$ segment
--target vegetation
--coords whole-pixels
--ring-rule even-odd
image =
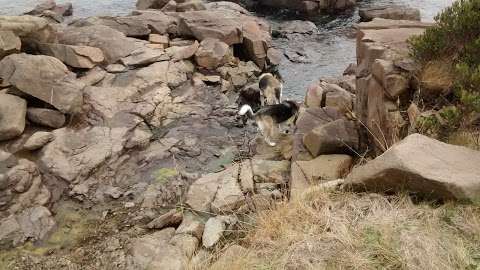
[[[255,226],[249,229],[242,244],[247,248],[244,253],[234,256],[220,264],[204,267],[207,269],[349,269],[480,269],[480,206],[455,204],[433,205],[425,202],[418,204],[413,203],[408,195],[399,195],[387,197],[377,194],[358,194],[346,192],[330,192],[312,188],[301,201],[280,204],[272,209],[257,214]]]
[[[435,18],[436,24],[427,30],[422,36],[413,37],[410,41],[412,56],[423,65],[423,79],[438,85],[445,85],[448,91],[443,91],[443,97],[448,96],[448,104],[441,104],[448,106],[454,105],[459,108],[456,114],[461,115],[453,127],[451,121],[439,122],[440,127],[456,128],[461,123],[469,128],[473,125],[479,125],[472,120],[480,111],[480,0],[459,0],[453,3],[451,7],[447,8]],[[428,99],[425,103],[432,102]],[[431,123],[432,119],[426,120]]]

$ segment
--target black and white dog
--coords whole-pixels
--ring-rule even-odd
[[[272,105],[281,103],[282,95],[283,85],[280,80],[275,77],[272,73],[264,73],[259,78],[259,87],[261,91],[262,97],[262,106],[267,105]]]
[[[288,122],[292,119],[295,119],[299,111],[299,105],[293,101],[283,101],[282,103],[278,104],[264,106],[254,113],[250,105],[243,105],[239,111],[239,115],[246,115],[255,120],[257,124],[258,128],[265,140],[267,144],[271,146],[275,146],[276,144],[273,140],[276,138],[280,131],[280,125]]]

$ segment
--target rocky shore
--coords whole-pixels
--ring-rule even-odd
[[[386,193],[405,189],[413,194],[431,199],[473,201],[479,197],[480,152],[463,147],[448,145],[415,133],[414,95],[417,90],[414,75],[417,66],[408,56],[407,38],[421,33],[431,25],[419,21],[418,11],[404,7],[374,8],[363,11],[363,22],[357,25],[357,63],[350,65],[338,79],[323,78],[306,89],[305,99],[295,127],[286,134],[281,134],[275,147],[267,146],[251,124],[243,125],[237,118],[239,90],[256,86],[258,76],[263,72],[275,70],[285,54],[272,47],[272,30],[269,24],[237,4],[230,2],[140,0],[131,15],[116,17],[91,17],[76,20],[67,25],[59,23],[72,13],[72,5],[57,5],[52,1],[43,2],[25,16],[0,16],[0,250],[0,269],[201,269],[216,261],[212,256],[228,239],[236,238],[253,213],[272,208],[278,202],[301,200],[305,191],[313,186],[323,189],[348,190]],[[346,8],[356,1],[259,1],[264,5],[279,5],[309,13]],[[314,25],[298,21],[283,25],[280,34],[308,34],[316,31]],[[236,254],[229,248],[224,254]]]

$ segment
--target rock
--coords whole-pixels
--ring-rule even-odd
[[[162,12],[176,12],[177,8],[177,2],[175,0],[172,0],[168,1],[168,3],[164,5],[161,9]]]
[[[323,12],[332,12],[340,10],[344,10],[351,7],[355,5],[356,1],[354,0],[347,0],[321,1],[299,0],[279,0],[281,1],[273,0],[261,0],[258,2],[262,5],[275,8],[282,8],[289,9],[297,11],[311,15],[317,15]]]
[[[183,255],[186,256],[187,259],[191,259],[195,252],[199,244],[199,239],[191,235],[187,234],[177,234],[172,237],[172,238],[169,243],[174,246],[178,248],[182,251]]]
[[[219,217],[213,217],[209,219],[208,220],[205,225],[205,227],[202,238],[202,242],[204,247],[206,248],[210,248],[214,246],[215,244],[219,242],[222,237],[227,226],[221,216],[217,216]]]
[[[27,109],[27,116],[28,120],[34,123],[44,126],[55,128],[60,128],[65,124],[66,118],[65,120],[65,115],[58,111],[49,109],[39,108],[34,108],[32,107]]]
[[[408,90],[409,86],[409,80],[403,76],[398,74],[391,74],[393,75],[388,75],[385,79],[385,90],[387,94],[390,98],[395,99],[397,98]]]
[[[81,77],[77,79],[87,86],[91,86],[95,85],[101,81],[106,77],[107,73],[105,70],[99,67],[95,67],[87,72]]]
[[[280,65],[280,64],[283,60],[283,53],[279,50],[273,48],[269,48],[267,51],[267,63],[274,66]]]
[[[199,48],[199,44],[196,40],[193,44],[186,46],[172,46],[166,49],[166,53],[169,55],[172,60],[176,61],[190,58],[195,55],[195,54]]]
[[[238,165],[234,165],[223,172],[225,173],[220,178],[221,183],[217,192],[214,200],[211,205],[211,209],[213,213],[220,214],[228,214],[233,212],[243,205],[245,202],[245,198],[238,182],[239,169],[240,169]]]
[[[346,179],[345,187],[355,189],[382,192],[401,191],[405,190],[427,198],[440,199],[454,199],[470,201],[475,201],[479,198],[480,174],[479,168],[480,152],[463,147],[446,144],[419,134],[412,134],[390,148],[380,156],[364,165],[353,169]]]
[[[83,19],[79,19],[70,24],[71,26],[82,27],[102,25],[109,27],[118,31],[129,37],[142,38],[149,35],[151,33],[151,29],[149,28],[148,21],[144,20],[139,16],[121,16],[117,17],[105,16],[99,17],[90,17]]]
[[[214,2],[210,2],[205,4],[206,8],[210,10],[222,10],[235,11],[241,14],[249,15],[250,13],[249,11],[240,5],[239,4],[228,1],[218,1]]]
[[[122,195],[123,193],[120,187],[107,186],[103,192],[104,194],[109,196],[110,198],[115,199],[119,199]]]
[[[183,219],[179,227],[177,228],[176,233],[179,234],[189,234],[194,236],[198,239],[201,240],[205,226],[203,221],[197,216],[193,213],[188,212],[184,214]]]
[[[21,47],[21,41],[19,37],[15,35],[12,31],[0,31],[0,60],[5,56],[10,54],[17,53],[20,51]]]
[[[239,178],[242,190],[244,194],[248,193],[253,194],[254,192],[254,178],[252,166],[251,164],[251,160],[247,160],[243,162],[242,161]]]
[[[311,154],[315,157],[324,154],[332,154],[353,153],[359,146],[359,136],[354,122],[344,119],[340,119],[315,128],[304,136],[303,141],[304,144]]]
[[[26,109],[27,105],[26,101],[19,97],[7,94],[0,94],[0,141],[12,139],[22,134],[24,130],[25,126]]]
[[[188,0],[182,3],[181,2],[177,3],[176,10],[178,12],[195,11],[202,10],[206,10],[206,8],[204,4],[201,0]]]
[[[90,173],[109,159],[115,158],[123,149],[127,139],[128,127],[121,127],[111,128],[103,126],[96,126],[77,130],[66,128],[57,129],[53,131],[55,140],[43,147],[39,155],[39,164],[45,171],[69,182],[83,180],[90,175]]]
[[[211,212],[211,204],[213,201],[220,185],[220,181],[219,178],[223,176],[223,172],[219,173],[209,174],[204,176],[196,181],[190,186],[186,196],[186,204],[190,206],[193,210],[203,212]]]
[[[11,31],[15,35],[21,38],[23,42],[28,44],[32,41],[43,43],[54,43],[57,39],[57,35],[55,31],[49,23],[47,19],[33,16],[26,15],[24,16],[0,16],[0,31]]]
[[[44,145],[48,143],[54,139],[53,134],[50,132],[43,132],[39,131],[41,132],[35,132],[25,143],[23,147],[23,148],[27,150],[32,151],[42,148]]]
[[[153,49],[147,47],[143,47],[133,51],[130,55],[121,59],[122,64],[126,66],[142,66],[151,64],[160,61],[169,60],[169,57],[165,54],[163,50]]]
[[[169,1],[167,0],[137,0],[136,7],[136,8],[140,10],[147,9],[160,9],[164,7]]]
[[[270,37],[265,35],[265,33],[255,21],[252,21],[244,23],[243,28],[243,44],[244,50],[248,59],[252,60],[262,71],[265,67],[267,55],[267,51],[269,46],[268,43]]]
[[[42,206],[37,206],[26,209],[18,215],[10,216],[1,220],[0,221],[0,247],[15,247],[22,244],[28,240],[37,241],[42,239],[55,227],[55,222],[49,210]]]
[[[211,265],[212,270],[213,269],[228,269],[231,265],[235,265],[236,258],[245,258],[244,256],[248,255],[248,250],[245,248],[241,246],[234,244],[230,246],[229,246],[222,252],[221,256],[219,256],[218,260]]]
[[[56,108],[65,113],[76,113],[80,112],[83,101],[82,91],[85,86],[80,82],[75,79],[75,74],[69,71],[65,65],[57,59],[49,56],[20,54],[6,56],[0,63],[0,78],[14,86],[21,91],[37,98],[52,105]]]
[[[56,7],[56,4],[54,0],[46,0],[42,1],[34,7],[34,9],[24,14],[33,15],[41,15],[44,11],[49,10],[50,10]]]
[[[305,104],[309,107],[325,107],[325,106],[338,108],[339,112],[344,113],[351,112],[353,109],[353,102],[354,96],[349,92],[337,85],[323,81],[318,82],[320,83],[314,83],[307,89],[307,93],[305,99]]]
[[[261,71],[255,63],[250,61],[248,62],[239,62],[238,65],[230,67],[226,65],[218,68],[217,70],[221,75],[223,79],[229,81],[234,87],[238,89],[243,88],[251,79],[252,81],[254,76],[258,76],[261,72]]]
[[[111,64],[106,67],[106,71],[110,73],[122,73],[127,71],[128,69],[127,67],[122,64]]]
[[[162,229],[166,227],[175,227],[179,225],[182,221],[183,217],[182,213],[179,212],[175,209],[173,209],[168,212],[153,220],[149,223],[148,222],[147,227],[150,229]]]
[[[101,49],[104,54],[105,58],[108,63],[114,63],[133,52],[136,48],[135,41],[126,37],[123,33],[104,25],[91,25],[93,26],[75,27],[66,27],[59,39],[60,44],[72,45],[87,46],[95,47]]]
[[[149,42],[151,43],[158,44],[162,44],[166,47],[168,47],[169,43],[169,39],[168,35],[150,34],[149,37]]]
[[[53,8],[53,10],[54,12],[63,16],[72,16],[73,14],[73,7],[72,3],[66,2],[68,3],[57,5]]]
[[[217,39],[207,38],[202,41],[198,50],[195,54],[195,59],[198,65],[205,68],[210,69],[214,69],[224,64],[229,61],[229,59],[232,55],[229,46],[225,43]]]
[[[278,30],[280,32],[283,34],[292,34],[296,33],[301,34],[307,34],[312,35],[310,34],[318,33],[318,29],[316,25],[312,22],[308,21],[294,20],[292,21],[288,21],[281,24]]]
[[[60,60],[71,67],[91,69],[96,65],[102,63],[105,59],[103,53],[100,49],[92,47],[86,46],[77,46],[57,44],[50,44],[42,43],[37,46],[39,50],[42,54],[52,56]]]
[[[177,36],[178,32],[178,18],[174,16],[173,17],[171,13],[167,14],[161,11],[155,10],[143,10],[132,12],[133,16],[122,17],[126,20],[130,20],[136,23],[147,26],[151,33],[163,35],[167,34],[171,34]]]
[[[406,20],[419,21],[421,20],[420,11],[414,8],[410,8],[406,6],[397,6],[393,5],[391,6],[376,7],[366,8],[362,8],[359,10],[359,14],[362,21],[370,21],[375,18],[379,18],[397,20]]]
[[[312,160],[308,161],[297,161],[295,162],[306,178],[309,184],[316,184],[320,183],[339,179],[344,177],[349,171],[353,161],[351,156],[345,155],[321,155],[316,158]]]
[[[174,235],[174,228],[168,228],[163,230],[138,238],[132,240],[130,251],[134,265],[137,267],[133,269],[151,269],[180,270],[184,269],[188,259],[180,248],[169,243]]]
[[[255,183],[261,183],[270,182],[280,184],[284,184],[287,182],[290,163],[287,161],[278,161],[264,160],[252,159],[252,167]]]

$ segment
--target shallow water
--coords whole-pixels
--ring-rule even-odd
[[[293,39],[274,39],[274,45],[278,48],[284,50],[294,49],[301,52],[307,56],[309,62],[303,63],[293,63],[286,60],[280,67],[280,71],[285,80],[285,95],[291,98],[302,99],[306,88],[309,84],[323,77],[335,77],[341,74],[348,64],[355,62],[355,41],[352,37],[351,27],[358,21],[358,13],[356,9],[343,14],[332,16],[319,16],[313,20],[321,31],[318,35],[306,37],[297,37]],[[122,15],[130,13],[135,7],[136,0],[57,0],[57,3],[72,2],[74,6],[74,17],[82,17],[100,15]],[[365,0],[359,3],[360,7],[375,4],[404,4],[420,9],[424,21],[432,21],[434,16],[445,7],[451,4],[455,0]],[[18,15],[34,7],[38,0],[0,0],[0,15]],[[264,14],[258,16],[265,16],[273,25],[286,20],[301,19],[295,14],[287,14],[276,11],[272,14]]]

